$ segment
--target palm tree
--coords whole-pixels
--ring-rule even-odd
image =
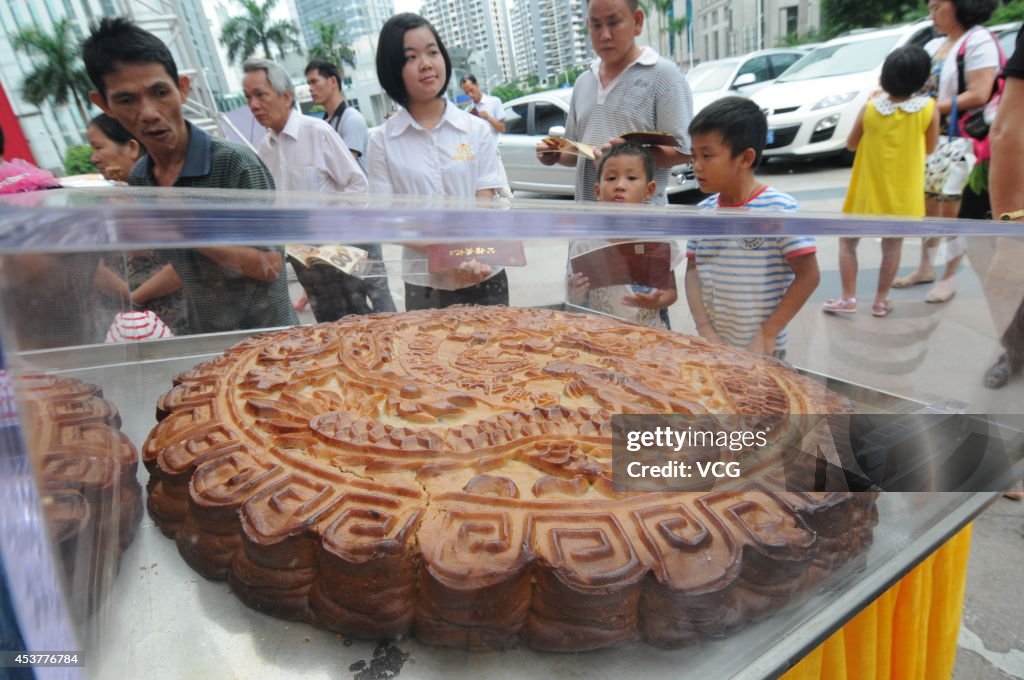
[[[345,41],[344,36],[345,26],[343,21],[335,22],[325,22],[317,21],[312,24],[316,35],[316,42],[310,49],[308,55],[310,59],[318,59],[327,61],[338,66],[344,78],[344,63],[355,69],[355,52]]]
[[[233,17],[224,24],[220,39],[221,43],[227,48],[229,61],[234,62],[242,62],[252,56],[261,48],[266,59],[272,59],[271,45],[275,45],[281,59],[285,58],[285,50],[289,48],[301,49],[298,39],[298,30],[294,24],[288,21],[271,21],[270,12],[277,5],[277,0],[241,0],[243,11],[241,15]]]
[[[689,24],[689,17],[684,16],[679,18],[674,18],[669,22],[668,29],[669,34],[674,38],[673,46],[676,45],[681,45]],[[669,50],[673,52],[673,56],[675,57],[674,50]]]
[[[688,17],[675,18],[673,14],[674,0],[639,0],[639,5],[643,9],[649,21],[652,17],[656,22],[657,47],[660,54],[670,57],[672,38],[681,36],[685,31],[688,21]]]
[[[53,33],[48,33],[37,26],[24,28],[10,38],[14,49],[32,57],[35,66],[25,77],[22,83],[22,95],[27,102],[38,107],[48,100],[57,105],[66,105],[70,99],[74,101],[83,121],[88,119],[85,105],[91,85],[83,66],[79,40],[72,35],[70,21],[62,19],[54,24]]]

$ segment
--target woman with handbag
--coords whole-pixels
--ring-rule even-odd
[[[925,214],[932,217],[985,219],[989,211],[985,177],[988,155],[988,142],[971,140],[971,145],[954,139],[964,137],[962,120],[979,115],[992,97],[1001,58],[997,39],[981,25],[990,18],[996,6],[995,0],[929,0],[928,8],[936,31],[942,34],[925,45],[925,49],[932,57],[933,72],[925,91],[936,97],[938,111],[946,120],[945,132],[948,136],[929,159]],[[947,241],[945,272],[926,297],[926,302],[947,302],[957,291],[956,273],[965,253],[965,238],[951,236]],[[921,261],[915,272],[895,280],[893,284],[897,288],[936,281],[932,260],[939,244],[940,238],[927,238],[922,244]],[[983,166],[967,173],[972,157]]]

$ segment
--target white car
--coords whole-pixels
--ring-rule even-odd
[[[909,43],[922,45],[933,36],[932,24],[928,20],[893,28],[853,32],[824,43],[799,60],[774,82],[753,94],[751,98],[765,110],[769,128],[765,151],[766,157],[811,158],[845,154],[847,137],[860,110],[878,87],[882,63],[893,49]]]
[[[762,50],[741,56],[703,62],[688,71],[685,75],[693,93],[694,115],[709,104],[725,96],[736,95],[748,97],[771,82],[811,50],[801,47]]]
[[[1019,21],[989,27],[998,40],[1002,50],[1006,58],[1010,58],[1015,50],[1016,46],[1016,39],[1023,23]]]
[[[535,148],[544,137],[558,137],[564,135],[567,116],[572,93],[572,88],[562,88],[526,95],[504,104],[505,118],[505,132],[499,136],[499,149],[511,189],[541,193],[574,196],[576,168],[557,164],[547,167],[537,160]],[[669,196],[698,188],[690,164],[674,166],[671,172],[669,185],[665,190]]]

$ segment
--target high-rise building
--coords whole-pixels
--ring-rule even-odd
[[[820,27],[820,3],[809,0],[745,0],[738,2],[727,0],[694,0],[694,55],[701,61],[719,59],[765,48],[776,47],[789,35],[804,35]]]
[[[585,28],[586,0],[516,0],[511,12],[511,18],[516,70],[520,78],[529,75],[536,75],[540,81],[554,85],[558,75],[571,67],[584,64],[593,58],[593,52]]]
[[[352,45],[360,35],[377,35],[387,19],[394,14],[394,4],[392,0],[294,0],[294,5],[302,32],[307,46],[312,46],[316,41],[315,22],[331,23],[343,20],[345,28],[344,36],[347,43]]]
[[[427,0],[420,13],[434,25],[448,49],[453,54],[453,83],[456,88],[460,77],[471,70],[485,91],[501,83],[513,80],[516,76],[508,17],[505,0]],[[461,59],[454,59],[455,54],[463,55]]]
[[[66,148],[84,142],[87,118],[99,112],[87,102],[83,102],[84,111],[74,104],[54,106],[47,102],[36,108],[21,97],[24,80],[36,65],[32,57],[11,48],[11,36],[24,28],[35,26],[45,31],[52,31],[55,24],[62,19],[68,18],[75,40],[83,40],[91,24],[106,16],[128,16],[167,42],[182,73],[190,76],[195,84],[186,115],[191,119],[209,126],[215,123],[208,115],[212,107],[215,88],[226,87],[224,75],[200,0],[154,0],[144,3],[127,0],[6,0],[0,3],[0,77],[24,133],[40,166],[61,172]]]

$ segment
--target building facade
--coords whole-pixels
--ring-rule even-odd
[[[504,0],[427,0],[420,13],[433,24],[453,57],[453,79],[455,88],[464,72],[473,72],[484,89],[488,90],[496,85],[514,80],[516,73],[507,8]]]
[[[803,36],[820,28],[820,1],[813,0],[693,0],[694,18],[694,52],[697,60],[706,61],[743,54],[759,49],[775,47],[785,44],[786,36]]]
[[[12,48],[10,37],[22,29],[36,26],[45,31],[52,31],[55,24],[65,18],[69,19],[75,40],[84,40],[91,24],[106,16],[128,16],[163,39],[171,48],[182,74],[189,75],[195,85],[191,99],[195,107],[188,113],[193,120],[204,120],[213,102],[213,89],[227,86],[210,26],[203,11],[201,0],[150,0],[144,3],[127,0],[6,0],[0,3],[0,77],[24,133],[40,166],[59,173],[63,171],[63,159],[68,147],[84,143],[87,119],[99,111],[84,101],[84,113],[73,103],[56,107],[47,102],[37,107],[26,102],[21,95],[25,77],[34,69],[33,57]]]
[[[329,23],[343,20],[345,41],[350,45],[359,37],[365,35],[377,35],[383,25],[395,12],[393,0],[294,0],[294,6],[299,25],[307,46],[313,45],[316,41],[315,22]]]
[[[519,78],[535,74],[541,83],[555,86],[558,75],[571,67],[587,63],[594,56],[586,30],[586,0],[515,0],[510,16],[515,68]]]

